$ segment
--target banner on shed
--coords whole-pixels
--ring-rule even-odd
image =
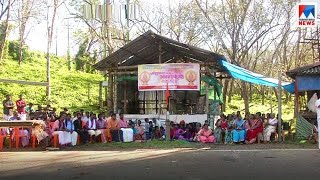
[[[138,91],[147,91],[166,90],[168,85],[168,90],[195,90],[200,91],[200,68],[199,64],[193,63],[169,63],[167,64],[146,64],[138,66]]]

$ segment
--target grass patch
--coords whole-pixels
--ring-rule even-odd
[[[193,148],[195,143],[189,143],[191,142],[176,140],[178,141],[167,141],[151,140],[153,141],[143,142],[139,142],[123,143],[119,142],[107,143],[103,143],[89,144],[89,146],[78,146],[79,148],[86,147],[95,149],[96,148],[116,149],[163,149],[182,148]]]

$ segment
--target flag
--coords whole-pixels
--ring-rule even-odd
[[[165,93],[166,97],[166,99],[167,109],[169,106],[169,101],[170,93],[168,83],[167,81],[166,91],[166,95]]]

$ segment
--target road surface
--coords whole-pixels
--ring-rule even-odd
[[[145,180],[157,179],[166,180],[172,179],[195,180],[213,179],[222,180],[237,180],[241,179],[250,180],[274,180],[279,179],[284,180],[288,179],[293,180],[315,180],[320,178],[320,151],[314,149],[280,150],[271,149],[263,150],[209,150],[199,149],[195,150],[187,149],[172,149],[170,150],[143,150],[121,151],[73,151],[39,152],[0,152],[0,179],[52,179],[56,180],[69,179],[98,179],[98,178],[111,180],[134,179]]]

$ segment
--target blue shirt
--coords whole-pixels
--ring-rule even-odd
[[[69,129],[67,130],[73,131],[74,129],[74,125],[72,121],[66,121],[66,129]]]
[[[236,129],[243,130],[245,129],[245,122],[242,118],[241,120],[237,120],[235,121],[235,125]]]

